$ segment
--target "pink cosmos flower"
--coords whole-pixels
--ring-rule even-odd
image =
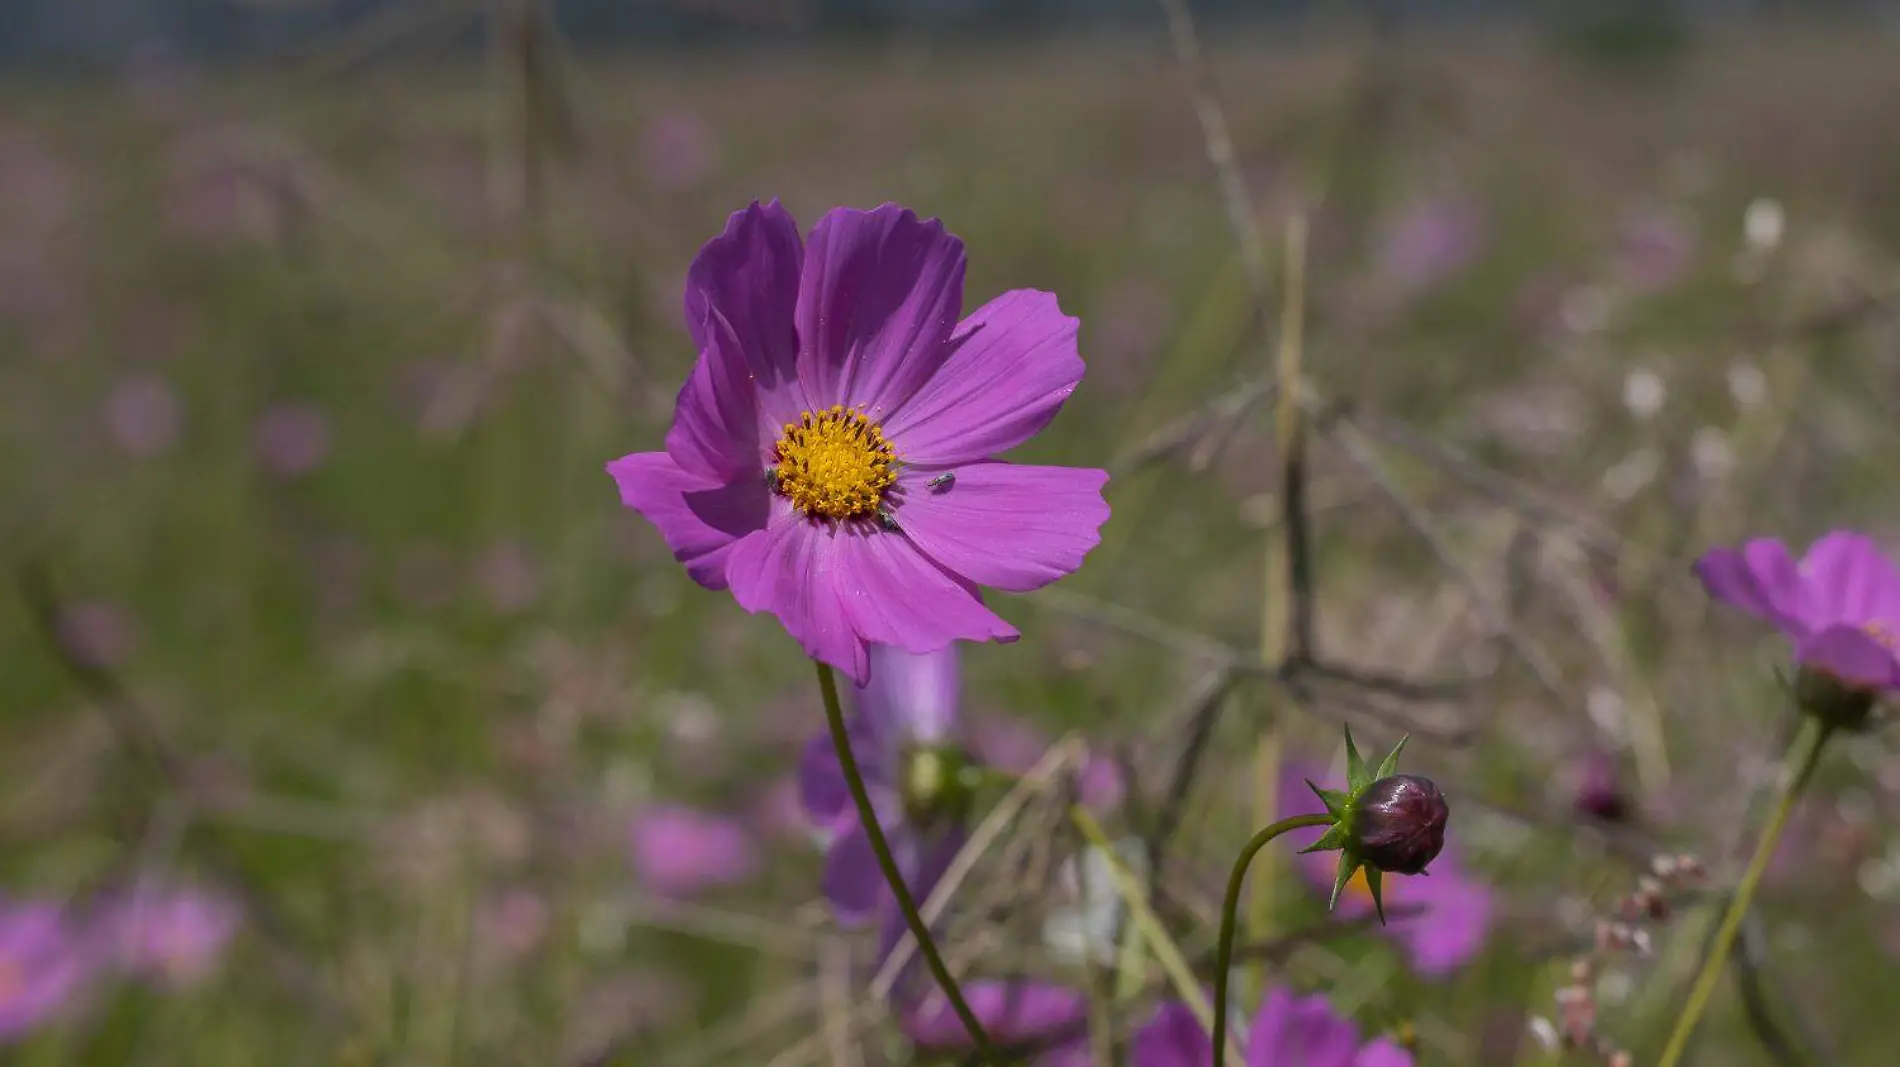
[[[142,884],[106,912],[102,926],[118,966],[164,985],[177,987],[197,984],[213,972],[241,923],[241,912],[235,901],[221,894],[198,889],[174,889]]]
[[[1429,868],[1429,876],[1388,878],[1383,882],[1383,896],[1389,923],[1381,929],[1400,947],[1415,972],[1425,977],[1441,977],[1461,967],[1478,953],[1487,938],[1492,910],[1492,889],[1462,868],[1455,841],[1448,840]],[[1312,812],[1318,806],[1305,781],[1337,789],[1345,783],[1311,765],[1293,764],[1282,769],[1278,807],[1283,815]],[[1321,896],[1331,893],[1337,870],[1337,853],[1321,852],[1296,856],[1296,869],[1303,879]],[[1372,914],[1374,906],[1363,871],[1354,875],[1341,894],[1334,913],[1344,920]],[[1320,838],[1323,827],[1288,833],[1289,847],[1304,848]]]
[[[1251,1024],[1244,1050],[1245,1067],[1412,1067],[1412,1055],[1388,1039],[1379,1038],[1362,1045],[1356,1025],[1336,1013],[1324,996],[1298,997],[1281,987],[1267,991]],[[1214,1062],[1211,1040],[1191,1011],[1177,1000],[1160,1004],[1153,1018],[1135,1034],[1130,1048],[1129,1067],[1203,1067]]]
[[[990,979],[973,981],[962,987],[966,999],[992,1041],[1006,1049],[1069,1036],[1084,1036],[1089,1003],[1082,991],[1053,983],[1031,980],[1007,981]],[[902,1007],[899,1013],[900,1028],[916,1047],[934,1051],[958,1051],[972,1048],[968,1032],[943,997],[932,993]]]
[[[113,441],[128,455],[138,458],[151,458],[168,452],[177,440],[183,417],[182,404],[172,386],[163,378],[147,375],[136,375],[125,378],[113,388],[105,403],[104,418]]]
[[[897,205],[831,211],[802,243],[794,220],[776,201],[739,211],[695,259],[688,276],[685,319],[700,355],[678,399],[664,452],[635,453],[607,464],[625,503],[651,520],[695,580],[711,589],[728,589],[746,611],[774,613],[810,656],[866,682],[873,641],[925,654],[957,640],[1015,640],[1019,632],[983,605],[978,585],[1018,592],[1036,589],[1079,568],[1108,516],[1104,471],[1007,463],[995,458],[1044,429],[1079,382],[1084,368],[1076,347],[1078,325],[1047,292],[1006,292],[959,322],[965,261],[962,242]]]
[[[321,409],[307,403],[284,403],[271,408],[260,417],[255,426],[253,436],[256,454],[263,468],[272,475],[284,479],[295,479],[319,469],[328,457],[330,446],[329,422]]]
[[[51,1022],[74,1004],[89,973],[88,955],[60,905],[41,901],[13,901],[0,898],[0,1047],[20,1040]]]
[[[1851,683],[1889,690],[1900,686],[1900,573],[1868,536],[1847,531],[1833,531],[1816,541],[1797,564],[1783,542],[1766,538],[1753,539],[1737,549],[1717,548],[1703,554],[1693,569],[1712,597],[1772,623],[1791,641],[1796,661]]]
[[[679,805],[665,804],[645,809],[634,819],[629,834],[633,867],[643,884],[659,897],[685,898],[715,887],[743,882],[757,870],[760,861],[755,843],[736,820]]]

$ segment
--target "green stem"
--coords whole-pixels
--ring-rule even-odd
[[[1812,775],[1831,731],[1815,717],[1805,716],[1790,753],[1791,774],[1785,784],[1779,800],[1759,838],[1748,867],[1730,897],[1714,937],[1665,1049],[1657,1062],[1657,1067],[1674,1067],[1681,1059],[1693,1032],[1723,974],[1726,962],[1756,889],[1788,821],[1795,804]]]
[[[1215,962],[1212,1040],[1214,1067],[1220,1067],[1227,1028],[1229,974],[1235,933],[1236,916],[1247,870],[1256,854],[1269,843],[1283,834],[1296,829],[1332,825],[1332,815],[1314,814],[1290,817],[1274,823],[1257,833],[1240,852],[1232,869],[1223,905]]]
[[[994,1067],[1002,1067],[1003,1062],[944,962],[913,897],[899,869],[866,788],[850,742],[833,670],[825,663],[814,661],[823,697],[828,724],[841,769],[850,790],[862,826],[886,880],[927,967],[969,1035],[981,1059]]]

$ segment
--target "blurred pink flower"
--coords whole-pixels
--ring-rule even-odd
[[[717,146],[714,131],[702,118],[688,111],[675,110],[661,113],[647,120],[640,132],[638,150],[641,164],[652,181],[663,188],[684,188],[695,184],[705,177],[716,162]]]
[[[165,379],[149,375],[133,375],[120,380],[107,397],[104,414],[107,429],[113,441],[128,455],[138,458],[152,458],[168,452],[178,439],[183,417],[182,404],[173,388]]]
[[[481,905],[477,919],[480,940],[493,954],[503,959],[515,959],[532,953],[544,942],[551,924],[551,910],[546,899],[538,892],[525,888],[512,888],[486,901]]]
[[[214,971],[241,923],[241,912],[235,901],[218,892],[195,888],[168,888],[142,883],[123,899],[109,904],[102,919],[102,931],[115,964],[130,973],[169,986],[188,986],[202,981]]]
[[[239,158],[232,146],[203,134],[187,136],[173,149],[167,173],[164,209],[167,225],[179,235],[206,242],[273,241],[281,234],[287,221],[282,198],[252,162]]]
[[[285,403],[271,407],[258,420],[253,435],[254,450],[263,469],[280,478],[291,479],[312,473],[323,465],[329,453],[331,441],[328,420],[321,409],[306,403]]]
[[[977,720],[972,729],[971,749],[981,762],[1013,774],[1024,774],[1043,758],[1049,747],[1049,740],[1033,727],[1017,719],[989,714]],[[1087,805],[1098,809],[1112,807],[1120,801],[1125,788],[1120,769],[1112,759],[1096,753],[1089,760],[1079,778],[1080,799]]]
[[[73,1004],[90,973],[89,958],[61,906],[52,902],[0,898],[0,1047],[20,1040],[56,1019]]]
[[[1422,200],[1410,206],[1391,227],[1380,250],[1377,270],[1381,280],[1407,294],[1416,294],[1437,287],[1467,269],[1482,251],[1486,238],[1483,215],[1475,203],[1456,196]]]
[[[747,880],[760,866],[756,845],[740,823],[727,817],[676,804],[655,804],[635,815],[629,830],[631,861],[636,874],[647,889],[662,897],[685,898],[710,889]]]
[[[531,607],[541,595],[542,581],[540,569],[525,545],[517,541],[507,541],[491,547],[481,558],[477,565],[477,577],[490,606],[499,613],[518,613]]]
[[[136,625],[120,606],[104,601],[80,601],[63,605],[57,623],[58,638],[67,654],[89,666],[107,668],[120,666],[134,654],[139,643]]]
[[[1657,209],[1648,209],[1634,214],[1625,221],[1616,248],[1614,269],[1618,278],[1631,288],[1640,292],[1652,292],[1670,287],[1680,280],[1691,264],[1695,249],[1695,237],[1675,214]]]

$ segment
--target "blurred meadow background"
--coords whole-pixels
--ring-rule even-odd
[[[1039,594],[991,599],[1024,640],[963,649],[964,719],[975,752],[1031,778],[979,796],[971,870],[948,896],[946,950],[963,972],[1096,988],[1091,1025],[1112,1046],[1167,992],[1061,811],[1079,789],[1139,869],[1155,910],[1205,979],[1226,865],[1307,774],[1338,766],[1341,723],[1378,751],[1410,732],[1409,761],[1450,796],[1460,934],[1440,952],[1396,930],[1449,917],[1330,918],[1305,866],[1270,848],[1251,880],[1246,981],[1323,994],[1366,1035],[1394,1034],[1426,1065],[1653,1061],[1769,795],[1790,728],[1774,638],[1709,604],[1687,569],[1702,549],[1764,532],[1799,542],[1841,524],[1900,540],[1900,28],[1881,5],[1112,4],[210,0],[19,2],[0,41],[0,1062],[25,1065],[462,1064],[838,1067],[975,1060],[917,1050],[871,991],[875,936],[833,922],[792,780],[801,745],[824,726],[810,669],[778,624],[693,585],[648,522],[621,507],[604,462],[659,445],[693,353],[680,310],[686,265],[735,209],[778,196],[807,227],[829,207],[899,201],[968,243],[967,311],[1007,288],[1050,289],[1080,321],[1088,377],[1027,458],[1111,470],[1104,541],[1077,575]],[[1900,755],[1890,730],[1839,742],[1794,818],[1693,1054],[1708,1065],[1887,1065],[1900,986]]]

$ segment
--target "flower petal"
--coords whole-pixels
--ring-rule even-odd
[[[666,438],[666,451],[682,469],[709,479],[727,482],[748,476],[763,479],[764,455],[757,391],[731,323],[714,308],[709,308],[702,350],[678,396],[673,421]]]
[[[677,560],[685,565],[690,575],[703,586],[713,589],[726,588],[726,567],[735,543],[765,528],[770,496],[762,480],[749,477],[726,485],[684,471],[666,452],[630,454],[607,464],[607,470],[617,482],[623,504],[639,512],[656,526]]]
[[[738,356],[751,375],[761,399],[761,416],[768,431],[808,408],[796,368],[798,344],[794,318],[805,255],[796,222],[776,199],[763,205],[756,202],[731,216],[723,233],[705,244],[689,269],[684,306],[687,327],[697,348],[704,353],[713,341],[707,328],[714,310],[730,325]]]
[[[1154,1016],[1136,1032],[1131,1043],[1131,1063],[1143,1067],[1202,1067],[1212,1061],[1212,1040],[1191,1011],[1182,1001],[1168,1000],[1157,1006]]]
[[[1448,844],[1431,868],[1430,877],[1402,877],[1385,881],[1388,913],[1392,916],[1388,934],[1403,947],[1414,972],[1423,977],[1436,978],[1450,974],[1474,958],[1486,942],[1492,913],[1492,892],[1487,884],[1461,867],[1456,851]]]
[[[950,741],[958,732],[959,689],[958,652],[953,644],[929,653],[915,654],[890,645],[874,644],[869,649],[871,676],[869,682],[857,689],[856,700],[864,716],[893,726],[889,732],[900,740],[929,745]]]
[[[1895,654],[1858,626],[1834,625],[1813,634],[1800,643],[1796,651],[1796,659],[1803,664],[1826,672],[1841,680],[1855,685],[1888,687],[1900,682],[1900,663],[1896,663]]]
[[[975,587],[946,572],[918,551],[908,539],[880,529],[866,530],[840,530],[836,564],[838,587],[842,592],[843,607],[859,640],[891,645],[912,653],[931,653],[957,640],[1010,642],[1021,636],[1016,629],[984,606]]]
[[[1796,637],[1804,635],[1809,628],[1810,606],[1802,575],[1784,545],[1776,540],[1763,538],[1749,541],[1740,550],[1721,548],[1709,550],[1694,564],[1694,571],[1711,596],[1772,623]]]
[[[781,497],[771,497],[771,517],[763,530],[734,546],[727,560],[726,575],[736,600],[748,611],[774,614],[810,657],[836,667],[860,682],[869,674],[865,643],[853,631],[840,596],[840,548],[847,530],[830,528],[805,518]]]
[[[1336,1014],[1323,996],[1297,997],[1282,988],[1274,988],[1265,995],[1251,1027],[1246,1052],[1247,1067],[1281,1067],[1288,1064],[1299,1064],[1303,1067],[1350,1067],[1359,1046],[1356,1026]]]
[[[1014,290],[995,298],[959,324],[951,342],[951,354],[934,376],[886,421],[886,433],[906,462],[925,465],[950,465],[992,457],[1016,447],[1046,427],[1083,377],[1084,365],[1077,349],[1078,319],[1061,313],[1054,294],[1032,290]]]
[[[940,488],[929,487],[929,471],[906,470],[898,480],[903,496],[893,511],[909,538],[922,552],[954,574],[977,584],[1019,593],[1036,589],[1075,571],[1100,540],[1099,530],[1111,511],[1101,493],[1108,477],[1105,470],[983,462],[957,468],[954,481]]]
[[[1810,602],[1816,621],[1860,624],[1881,617],[1900,595],[1900,575],[1870,536],[1839,529],[1825,535],[1812,544],[1798,566],[1808,586]]]
[[[869,211],[839,208],[826,214],[813,229],[801,279],[796,318],[799,343],[798,372],[810,400],[818,406],[862,407],[874,421],[889,418],[943,363],[949,353],[949,337],[961,308],[965,260],[963,242],[945,232],[939,220],[920,221],[913,212],[890,203]]]
[[[854,821],[848,829],[832,842],[827,852],[821,880],[822,890],[840,922],[849,925],[860,925],[874,916],[880,899],[886,894],[887,887],[875,854],[862,825]]]
[[[1353,1067],[1413,1067],[1413,1057],[1409,1051],[1387,1038],[1381,1037],[1367,1044],[1353,1061]]]
[[[1062,1033],[1066,1029],[1082,1025],[1087,1017],[1087,998],[1078,990],[1052,983],[1030,980],[978,980],[962,986],[966,1000],[992,1040],[1005,1046],[1022,1044]],[[942,995],[933,993],[903,1010],[899,1018],[903,1031],[916,1046],[932,1050],[969,1048],[971,1043],[967,1031]]]

